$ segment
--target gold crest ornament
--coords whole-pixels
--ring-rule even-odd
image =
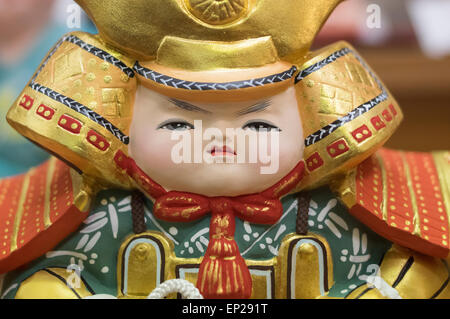
[[[202,21],[207,24],[218,26],[222,26],[227,24],[239,22],[239,20],[244,18],[250,10],[250,4],[253,8],[255,1],[243,0],[185,0],[184,2],[190,13]]]

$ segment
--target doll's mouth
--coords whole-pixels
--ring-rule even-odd
[[[220,147],[214,146],[216,147],[212,147],[212,149],[208,152],[213,156],[221,157],[232,156],[237,156],[236,152],[232,149],[231,148],[226,146]]]

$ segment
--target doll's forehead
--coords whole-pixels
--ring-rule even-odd
[[[163,111],[165,110],[196,113],[205,115],[212,114],[225,114],[229,115],[242,116],[253,113],[257,113],[285,107],[291,103],[297,105],[295,89],[292,87],[278,94],[271,96],[263,96],[258,99],[250,99],[238,102],[234,101],[224,101],[219,99],[215,101],[207,102],[202,102],[194,100],[185,99],[181,99],[164,95],[147,88],[141,88],[145,93],[141,95],[145,104],[149,103],[150,105]]]

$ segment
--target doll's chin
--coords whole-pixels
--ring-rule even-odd
[[[186,170],[182,172],[158,177],[154,179],[163,186],[166,190],[188,192],[202,195],[210,197],[221,196],[236,196],[248,194],[258,193],[267,189],[276,183],[289,173],[290,167],[273,174],[261,174],[259,167],[245,168],[239,165],[225,164],[213,164],[206,169],[192,170]]]

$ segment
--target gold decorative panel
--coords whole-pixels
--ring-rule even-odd
[[[282,243],[278,256],[269,260],[246,260],[253,282],[252,299],[299,298],[315,298],[326,294],[333,281],[331,251],[325,239],[317,235],[313,234],[302,236],[291,234]],[[199,268],[202,258],[192,259],[179,258],[175,256],[172,241],[159,232],[147,232],[142,234],[132,236],[123,243],[119,253],[118,261],[118,289],[120,298],[144,298],[152,292],[161,282],[177,278],[187,280],[196,285]],[[174,294],[168,298],[177,298],[181,297]]]

